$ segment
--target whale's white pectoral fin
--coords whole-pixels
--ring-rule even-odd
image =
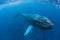
[[[25,37],[32,29],[34,27],[31,25],[30,24],[24,34]]]

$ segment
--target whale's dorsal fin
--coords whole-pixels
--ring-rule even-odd
[[[32,29],[34,27],[31,25],[29,25],[24,34],[25,37]]]

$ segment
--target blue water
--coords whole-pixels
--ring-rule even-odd
[[[22,3],[22,4],[19,3],[18,4],[14,4],[13,5],[11,4],[11,5],[5,6],[6,7],[0,8],[0,40],[60,40],[60,9],[59,8],[55,7],[56,6],[49,3],[35,3],[35,2],[32,2],[32,3]],[[27,36],[24,36],[25,31],[30,24],[26,21],[25,18],[22,17],[20,14],[22,14],[22,13],[33,13],[34,14],[35,13],[48,17],[49,19],[51,19],[52,22],[54,23],[54,25],[53,28],[51,30],[43,30],[36,27],[34,27],[33,30]],[[18,16],[16,16],[17,14]],[[19,15],[18,15],[19,14]]]

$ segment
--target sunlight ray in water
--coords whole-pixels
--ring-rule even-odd
[[[12,6],[15,6],[19,4],[23,3],[23,1],[18,1],[14,2],[7,3],[0,5],[0,9]]]

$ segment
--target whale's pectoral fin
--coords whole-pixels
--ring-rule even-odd
[[[34,27],[31,25],[30,24],[24,34],[25,37],[32,29]]]

